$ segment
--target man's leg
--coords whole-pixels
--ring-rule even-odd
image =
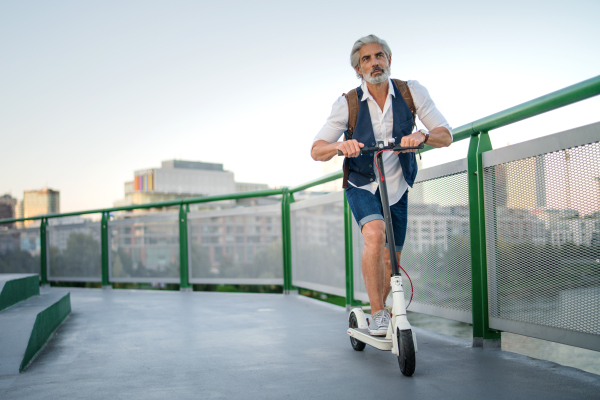
[[[389,293],[389,278],[386,279],[386,273],[384,269],[385,231],[385,225],[383,220],[378,219],[365,223],[365,225],[361,228],[365,243],[362,259],[362,271],[364,281],[371,307],[371,315],[384,308],[384,293]]]

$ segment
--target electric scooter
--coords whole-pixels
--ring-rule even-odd
[[[349,318],[349,327],[347,331],[353,350],[362,351],[368,344],[380,350],[390,351],[398,357],[399,366],[403,375],[412,376],[415,370],[417,346],[416,336],[406,316],[406,307],[401,275],[395,249],[395,243],[384,169],[382,158],[382,151],[397,151],[417,149],[422,149],[424,145],[409,147],[395,146],[395,142],[392,138],[386,147],[383,142],[378,142],[377,147],[363,147],[360,154],[374,156],[377,168],[379,172],[378,181],[385,223],[387,240],[392,268],[391,282],[393,303],[390,322],[386,336],[382,337],[371,336],[368,331],[368,322],[362,308],[355,308],[350,311]],[[339,150],[337,155],[344,155]]]

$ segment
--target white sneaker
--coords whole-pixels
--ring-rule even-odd
[[[386,310],[381,310],[373,314],[369,323],[368,330],[370,335],[375,336],[386,336],[390,319],[389,314]]]

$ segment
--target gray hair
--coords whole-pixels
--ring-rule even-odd
[[[360,51],[363,46],[369,44],[379,44],[382,46],[384,51],[389,58],[391,57],[392,53],[390,48],[386,41],[372,34],[361,38],[356,41],[353,46],[351,51],[350,60],[352,68],[356,71],[356,67],[360,67]],[[358,78],[363,78],[357,71],[356,73]]]

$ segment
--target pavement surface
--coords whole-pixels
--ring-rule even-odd
[[[363,400],[376,399],[589,399],[600,398],[600,376],[552,363],[508,352],[472,348],[470,342],[416,328],[419,349],[415,374],[409,378],[402,376],[395,356],[368,346],[362,353],[352,350],[347,333],[347,314],[342,308],[294,295],[258,294],[81,289],[71,289],[72,313],[28,369],[19,375],[0,377],[0,399],[359,399]]]

